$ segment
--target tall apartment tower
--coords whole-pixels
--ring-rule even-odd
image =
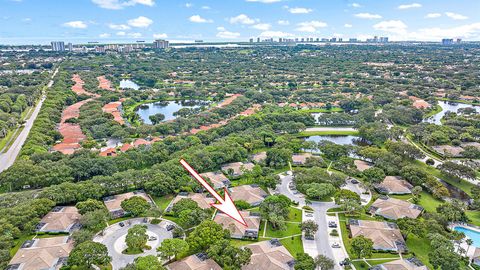
[[[61,52],[65,51],[65,43],[62,41],[52,41],[51,43],[52,51]]]
[[[160,40],[155,40],[153,44],[153,48],[156,49],[164,49],[169,47],[169,41],[158,39]]]

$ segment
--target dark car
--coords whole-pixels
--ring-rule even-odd
[[[122,222],[120,222],[119,225],[120,227],[124,227],[126,225]]]
[[[337,226],[336,222],[332,221],[328,222],[328,227],[333,228],[337,228]]]
[[[354,179],[352,179],[351,182],[353,184],[357,184],[360,182],[358,180]]]

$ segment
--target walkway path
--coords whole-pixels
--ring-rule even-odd
[[[46,98],[45,90],[42,96],[28,120],[27,119],[23,129],[16,139],[12,144],[8,150],[8,151],[0,155],[0,173],[12,166],[20,152],[22,147],[25,142],[34,123]],[[54,82],[54,78],[58,71],[58,67],[52,75],[51,79],[47,85],[47,88],[51,88]]]

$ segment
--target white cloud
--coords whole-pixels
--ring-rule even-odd
[[[312,9],[300,7],[295,7],[293,8],[288,8],[288,11],[293,14],[307,14],[312,12],[314,10]]]
[[[259,36],[263,38],[291,38],[295,36],[295,35],[290,33],[279,31],[263,31]]]
[[[189,20],[194,23],[212,23],[213,21],[214,20],[206,19],[204,18],[199,15],[194,15],[190,17]]]
[[[133,33],[129,33],[128,34],[127,33],[128,37],[133,38],[141,38],[142,36],[142,34],[137,32]]]
[[[186,3],[185,6],[186,8],[190,8],[194,6],[193,5],[192,3]]]
[[[115,34],[118,36],[125,36],[126,34],[126,32],[122,31],[120,31]]]
[[[201,9],[205,10],[209,10],[212,8],[209,6],[202,6]]]
[[[130,26],[123,24],[114,24],[112,23],[108,25],[109,28],[115,30],[129,30],[130,28]]]
[[[235,17],[230,18],[229,21],[232,24],[243,24],[250,25],[255,23],[255,20],[251,18],[244,14],[241,14]]]
[[[359,8],[362,6],[358,3],[353,3],[348,6],[350,6],[354,8]]]
[[[71,22],[67,22],[63,24],[64,27],[68,27],[72,28],[83,29],[87,28],[88,26],[85,22],[81,21],[69,21]]]
[[[101,38],[109,38],[111,35],[108,33],[103,33],[98,36]]]
[[[347,28],[351,28],[354,26],[351,24],[346,23],[345,25],[344,23],[344,27]]]
[[[403,4],[398,6],[398,9],[404,10],[405,9],[417,8],[421,8],[422,6],[421,4],[417,3],[412,3],[410,4]]]
[[[265,31],[270,30],[271,26],[270,24],[266,23],[258,23],[260,24],[253,25],[252,28],[259,30]]]
[[[129,26],[140,28],[145,28],[149,26],[153,23],[153,20],[152,20],[148,18],[143,16],[139,16],[138,18],[128,20],[127,22]]]
[[[275,3],[283,1],[284,0],[245,0],[248,2],[256,2],[269,4],[271,3]]]
[[[450,12],[445,12],[445,15],[450,18],[456,20],[464,20],[468,19],[468,17],[461,14]]]
[[[240,33],[236,32],[231,32],[227,30],[223,27],[219,27],[217,28],[219,31],[216,36],[219,38],[228,39],[235,39],[240,37]]]
[[[428,28],[424,28],[411,32],[398,33],[390,36],[392,40],[410,40],[433,41],[439,41],[443,38],[448,37],[457,38],[461,38],[465,40],[480,40],[480,23],[473,23],[450,28],[442,28],[438,27]]]
[[[160,33],[156,34],[153,34],[153,38],[158,39],[163,39],[168,38],[168,35],[165,33]]]
[[[298,31],[303,32],[310,32],[308,33],[316,32],[317,30],[317,28],[322,28],[327,27],[327,23],[319,21],[311,21],[307,22],[303,22],[298,24],[299,27],[295,29]]]
[[[442,14],[440,13],[429,13],[424,17],[427,18],[437,18],[442,16]]]
[[[122,9],[126,7],[133,6],[137,5],[137,4],[149,6],[154,6],[156,1],[152,0],[127,0],[123,1],[119,0],[92,0],[92,2],[102,8],[116,10]]]
[[[280,25],[286,26],[291,24],[290,23],[288,20],[287,20],[280,20],[276,22]]]
[[[406,24],[399,20],[389,20],[387,21],[383,21],[374,25],[373,28],[376,30],[378,30],[386,32],[398,34],[402,34],[406,33],[407,28]]]
[[[378,14],[364,13],[360,13],[353,15],[358,18],[365,19],[381,19],[382,17],[382,16]]]

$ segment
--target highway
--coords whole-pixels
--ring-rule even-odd
[[[46,93],[44,92],[41,99],[37,104],[33,112],[28,120],[26,120],[25,126],[21,132],[10,147],[6,152],[0,155],[0,173],[12,166],[14,162],[20,153],[21,149],[27,138],[35,120],[37,117],[44,102],[46,98]],[[51,79],[47,85],[47,88],[50,88],[54,82],[54,78],[58,71],[58,67],[52,75]]]

